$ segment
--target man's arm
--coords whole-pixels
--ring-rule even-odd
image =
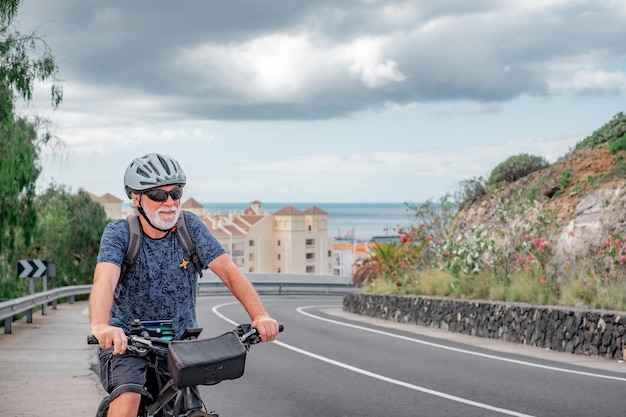
[[[121,270],[117,265],[106,262],[101,262],[96,265],[91,293],[89,299],[89,309],[91,334],[98,339],[100,347],[105,348],[114,347],[114,354],[122,353],[126,350],[127,344],[127,339],[122,329],[110,325],[110,321],[111,311],[115,289],[118,282]]]
[[[231,292],[239,301],[243,306],[249,315],[252,321],[252,326],[256,328],[259,332],[263,341],[270,341],[275,339],[278,332],[278,323],[268,315],[264,307],[257,292],[249,281],[232,261],[232,259],[226,254],[222,254],[208,264],[208,267],[221,279]]]

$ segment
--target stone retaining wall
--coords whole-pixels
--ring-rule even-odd
[[[397,322],[445,329],[449,331],[541,347],[557,351],[616,359],[626,359],[622,345],[623,336],[626,328],[626,313],[597,310],[571,309],[515,303],[464,300],[419,296],[404,296],[354,293],[345,295],[343,301],[343,309],[349,312]]]

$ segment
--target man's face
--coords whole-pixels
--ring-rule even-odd
[[[141,206],[144,210],[145,214],[153,225],[163,230],[172,228],[176,223],[179,212],[180,199],[182,196],[182,188],[178,185],[170,185],[168,186],[158,187],[144,192],[140,195],[134,195],[133,201],[137,207]]]

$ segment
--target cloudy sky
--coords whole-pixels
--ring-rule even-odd
[[[52,181],[99,195],[109,192],[123,199],[122,173],[133,158],[149,152],[167,153],[180,161],[189,179],[186,194],[202,202],[402,202],[422,202],[456,190],[460,181],[489,174],[492,168],[513,154],[524,153],[545,156],[551,163],[626,107],[626,3],[622,0],[447,0],[237,1],[189,0],[182,2],[159,0],[23,0],[14,26],[23,33],[35,31],[45,39],[59,62],[65,102],[53,113],[43,85],[27,110],[51,117],[54,132],[67,147],[47,150],[41,187]]]

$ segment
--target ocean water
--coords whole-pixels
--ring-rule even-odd
[[[300,210],[305,210],[313,205],[327,212],[328,218],[329,235],[333,237],[349,237],[358,240],[369,240],[376,236],[387,236],[396,235],[397,228],[411,225],[413,217],[404,203],[303,203],[271,202],[262,204],[262,210],[271,213],[276,212],[288,205],[292,206]],[[250,206],[250,203],[224,203],[202,203],[206,209],[212,212],[220,212],[225,214],[232,210],[240,211]]]

